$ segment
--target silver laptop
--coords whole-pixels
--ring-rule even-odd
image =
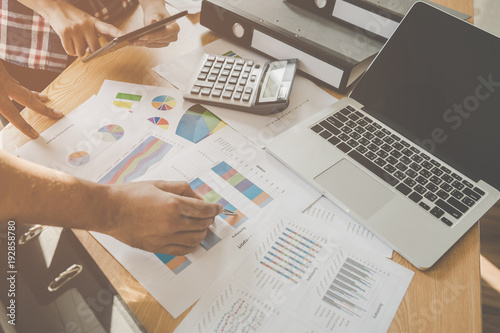
[[[428,269],[476,222],[496,203],[500,196],[500,39],[425,3],[418,2],[412,7],[350,95],[281,134],[268,144],[267,150],[323,193],[327,197],[372,231],[419,269]]]

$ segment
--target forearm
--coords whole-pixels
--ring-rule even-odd
[[[61,6],[69,6],[68,2],[64,0],[18,0],[19,2],[33,10],[39,14],[46,19],[55,11],[61,8]]]
[[[1,185],[0,198],[0,222],[13,220],[19,223],[38,224],[93,230],[99,231],[104,230],[107,219],[106,201],[108,190],[107,186],[81,180],[67,174],[41,166],[16,157],[0,150],[0,181]]]

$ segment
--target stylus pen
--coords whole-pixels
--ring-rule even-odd
[[[232,216],[237,216],[238,214],[230,210],[224,208],[223,213],[221,214],[225,215]]]

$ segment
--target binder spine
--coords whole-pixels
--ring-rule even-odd
[[[348,63],[339,57],[334,56],[320,46],[313,45],[309,42],[301,40],[299,36],[294,36],[287,32],[260,19],[241,15],[232,8],[225,8],[207,0],[203,0],[200,18],[200,24],[210,29],[216,33],[237,43],[250,48],[273,58],[299,58],[298,70],[305,76],[315,81],[320,82],[341,93],[345,93],[350,88],[354,82],[348,87],[347,83],[351,72],[352,64]]]

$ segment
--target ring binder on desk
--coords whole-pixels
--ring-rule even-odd
[[[135,317],[94,261],[70,229],[66,229],[37,225],[30,228],[23,225],[16,225],[16,257],[15,270],[11,272],[15,280],[15,325],[9,324],[9,332],[22,333],[41,332],[69,332],[136,333],[146,333],[145,329]],[[3,263],[7,258],[7,236],[0,228],[0,255],[1,267],[6,267]],[[12,304],[6,291],[0,294],[0,306],[5,309],[7,304]],[[9,290],[8,281],[4,278],[0,282],[0,290]],[[0,332],[4,328],[0,321]]]
[[[220,0],[204,0],[202,4],[200,23],[217,33],[235,42],[251,48],[276,59],[295,58],[299,60],[298,69],[301,73],[313,80],[318,81],[342,93],[347,92],[360,77],[383,45],[381,41],[368,37],[365,33],[353,30],[341,24],[316,15],[294,5],[280,0],[258,0],[246,1]]]
[[[316,0],[285,0],[318,15],[328,19],[346,23],[353,28],[361,29],[371,35],[384,41],[390,37],[406,13],[417,0]],[[423,1],[429,3],[462,19],[469,19],[468,15],[459,12],[436,4],[429,1]]]

